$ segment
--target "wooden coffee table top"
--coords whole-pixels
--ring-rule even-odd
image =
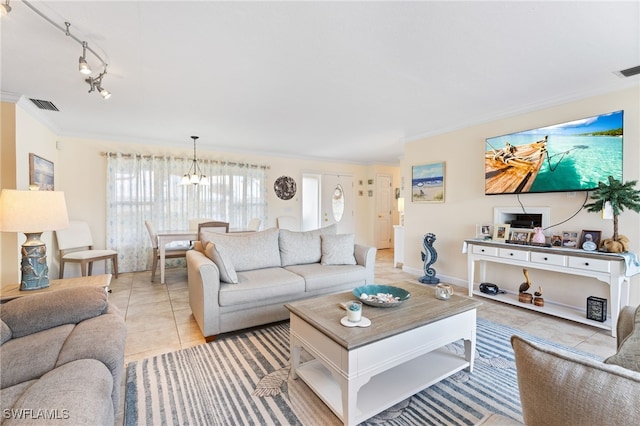
[[[368,328],[356,327],[345,327],[340,324],[340,319],[346,315],[346,311],[338,305],[341,303],[356,299],[351,291],[347,292],[298,301],[286,304],[286,308],[343,347],[349,350],[437,321],[450,316],[476,308],[483,304],[475,299],[455,294],[447,301],[435,299],[434,286],[420,284],[406,281],[389,284],[398,287],[403,288],[411,293],[411,297],[400,306],[388,308],[378,308],[363,304],[363,316],[371,320],[372,324]]]
[[[107,287],[110,285],[112,274],[104,274],[102,275],[68,278],[64,279],[50,280],[50,286],[45,288],[34,290],[20,290],[20,284],[12,284],[1,287],[0,294],[0,301],[6,301],[20,297],[49,292],[60,289],[84,286]]]

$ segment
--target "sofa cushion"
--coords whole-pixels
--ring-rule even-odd
[[[360,285],[366,285],[367,271],[365,267],[360,265],[328,265],[324,266],[318,263],[313,264],[301,265],[293,265],[284,268],[303,277],[306,285],[304,289],[308,292],[313,292],[325,289],[338,288],[345,284],[352,283],[354,288]]]
[[[302,277],[282,268],[279,267],[275,268],[270,268],[247,271],[238,273],[239,285],[221,284],[219,294],[219,300],[220,306],[229,306],[254,303],[260,301],[266,304],[268,300],[282,298],[289,295],[305,293],[305,283]]]
[[[15,338],[8,341],[1,347],[2,355],[0,359],[0,389],[28,380],[37,379],[47,372],[55,368],[60,350],[76,325],[67,324],[45,330],[19,338]],[[28,296],[23,299],[28,299],[34,296]]]
[[[322,235],[322,249],[321,265],[354,265],[357,263],[354,255],[354,234],[342,234],[340,235]]]
[[[9,327],[5,322],[0,319],[0,345],[11,339],[12,335],[11,329]]]
[[[211,242],[208,242],[204,251],[205,255],[215,263],[219,270],[220,280],[227,283],[238,284],[238,279],[236,271],[231,260],[227,254],[225,249],[219,244],[215,244]]]
[[[54,327],[64,324],[75,324],[86,319],[97,316],[105,312],[108,307],[107,292],[101,287],[86,286],[58,290],[48,293],[36,294],[12,300],[4,304],[0,313],[2,319],[11,329],[13,339]],[[29,311],[29,316],[23,313]]]
[[[635,311],[632,331],[630,333],[621,343],[616,354],[606,359],[604,363],[617,365],[635,371],[640,372],[640,305]]]
[[[42,418],[36,418],[31,422],[5,420],[2,425],[21,424],[71,424],[75,426],[92,425],[114,425],[114,408],[111,401],[111,392],[113,385],[113,378],[106,367],[99,361],[88,359],[83,359],[62,366],[52,370],[33,383],[15,402],[11,409],[19,411],[33,410],[34,414],[41,410],[53,411],[57,416],[57,420],[48,422]]]
[[[322,254],[321,247],[321,235],[335,235],[337,231],[337,223],[327,227],[305,232],[296,232],[284,229],[280,229],[279,240],[280,255],[283,266],[314,263],[320,262]]]
[[[202,232],[202,242],[209,241],[222,247],[237,272],[263,268],[280,267],[281,263],[278,242],[279,229],[274,228],[263,231],[239,234],[239,235],[208,232]]]

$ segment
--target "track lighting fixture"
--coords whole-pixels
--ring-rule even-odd
[[[98,53],[90,47],[86,41],[81,40],[70,32],[71,23],[65,22],[63,27],[55,22],[40,11],[27,0],[22,0],[23,3],[38,15],[60,30],[66,35],[78,43],[82,46],[82,56],[80,56],[78,68],[79,72],[89,77],[84,80],[90,85],[89,93],[96,91],[105,99],[111,98],[111,93],[102,87],[102,80],[107,71],[107,64]],[[87,51],[94,55],[102,64],[103,70],[97,77],[91,77],[92,69],[87,60]],[[3,15],[12,10],[9,4],[9,0],[5,0],[0,6],[0,11]]]
[[[190,136],[193,140],[194,148],[194,154],[193,158],[192,163],[189,170],[183,177],[179,185],[187,185],[191,184],[196,185],[203,185],[205,186],[209,184],[207,177],[202,173],[198,164],[196,154],[196,140],[200,137],[196,136]]]
[[[88,42],[84,41],[82,43],[83,51],[82,55],[79,59],[79,72],[86,75],[90,75],[92,72],[92,70],[89,64],[87,63],[86,58],[86,53],[87,43]]]
[[[90,85],[89,93],[96,91],[105,99],[109,99],[111,97],[111,93],[107,90],[102,87],[102,78],[107,72],[105,67],[105,70],[95,78],[90,77],[84,80]]]
[[[0,5],[0,16],[6,16],[12,9],[10,5],[9,6],[10,0],[5,0],[5,2],[1,4]]]

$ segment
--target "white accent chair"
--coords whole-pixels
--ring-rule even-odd
[[[61,280],[64,276],[64,268],[66,263],[80,263],[81,276],[87,276],[87,265],[88,267],[88,276],[92,275],[92,270],[93,262],[103,260],[111,260],[112,262],[114,276],[118,279],[118,255],[117,251],[108,249],[94,249],[91,232],[88,223],[81,221],[70,220],[68,228],[57,230],[55,232],[58,245],[60,260],[60,266],[59,277]]]
[[[295,217],[289,216],[281,216],[276,219],[277,227],[279,229],[284,229],[299,232],[300,230],[300,226],[299,222]]]
[[[151,240],[153,251],[153,261],[151,279],[152,283],[155,279],[155,275],[160,257],[160,254],[157,234],[151,222],[145,219],[145,225],[148,231]],[[165,246],[165,259],[176,258],[186,258],[186,253],[190,248],[190,244],[181,242],[177,242],[177,244],[172,243]]]
[[[258,218],[254,218],[250,220],[248,225],[247,228],[250,231],[259,231],[261,224],[262,220]]]

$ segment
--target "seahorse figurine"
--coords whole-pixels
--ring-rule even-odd
[[[421,256],[424,263],[424,268],[425,276],[418,279],[422,283],[432,284],[436,284],[440,282],[439,278],[436,277],[436,271],[431,266],[436,262],[437,258],[437,253],[433,245],[436,240],[435,234],[431,233],[427,233],[424,237],[423,242],[424,252],[421,252]]]

